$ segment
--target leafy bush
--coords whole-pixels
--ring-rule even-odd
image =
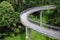
[[[8,25],[8,27],[11,23],[15,23],[19,21],[19,13],[14,11],[14,10],[13,6],[9,3],[5,1],[4,1],[0,3],[0,26],[4,25]]]
[[[3,35],[3,38],[4,37],[10,35],[10,37],[12,32],[14,36],[20,33],[24,28],[22,28],[22,26],[20,22],[19,14],[21,14],[19,12],[15,12],[13,7],[9,2],[5,1],[4,1],[0,3],[0,34],[2,33],[3,34],[5,33],[7,35]],[[1,34],[0,37],[2,37],[2,36]]]
[[[4,1],[0,3],[0,26],[3,25],[8,25],[12,22],[12,18],[11,17],[14,11],[14,10],[11,4],[7,2]]]

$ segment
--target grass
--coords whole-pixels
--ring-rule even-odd
[[[26,39],[25,36],[25,32],[23,33],[21,33],[15,36],[11,36],[10,38],[10,36],[5,38],[4,40],[25,40]]]
[[[7,37],[3,40],[21,40],[20,35],[16,35],[18,36],[11,37]]]
[[[32,39],[33,40],[55,40],[55,39],[47,37],[36,32],[32,30],[31,29],[32,37],[31,35]],[[23,32],[15,36],[6,37],[4,40],[26,40],[26,37],[25,32]]]
[[[40,34],[32,30],[32,40],[56,40],[54,38],[50,38]]]

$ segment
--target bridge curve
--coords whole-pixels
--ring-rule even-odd
[[[48,29],[44,27],[40,27],[40,25],[35,24],[31,22],[28,20],[28,16],[34,12],[40,11],[41,9],[41,11],[46,10],[53,9],[57,8],[53,5],[46,5],[48,6],[43,6],[30,8],[21,12],[20,17],[21,22],[24,26],[36,31],[37,32],[38,32],[43,35],[50,37],[57,38],[55,39],[60,39],[60,31],[52,30],[53,29]]]

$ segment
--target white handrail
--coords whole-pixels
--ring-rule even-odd
[[[53,30],[42,27],[41,27],[38,25],[33,23],[28,20],[28,16],[34,12],[42,10],[54,9],[57,8],[53,5],[49,5],[45,6],[35,7],[22,11],[24,12],[21,12],[20,16],[21,20],[20,18],[22,24],[26,27],[31,28],[29,29],[35,30],[35,31],[40,33],[46,36],[53,37],[57,39],[60,39],[60,31]]]

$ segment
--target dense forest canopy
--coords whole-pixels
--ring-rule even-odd
[[[25,10],[32,7],[37,7],[37,6],[44,6],[44,5],[55,5],[56,6],[56,9],[53,10],[45,10],[45,11],[43,11],[43,18],[42,19],[43,19],[43,23],[47,24],[54,25],[54,26],[60,26],[60,0],[0,0],[0,34],[2,34],[2,35],[0,35],[0,39],[3,40],[3,38],[5,38],[9,36],[10,37],[10,36],[13,37],[22,33],[23,36],[23,33],[26,34],[24,33],[25,32],[25,27],[21,24],[19,15],[20,15],[21,11]],[[40,15],[39,15],[40,14],[40,11],[34,13],[34,14],[30,15],[30,18],[38,22],[40,22]],[[45,37],[45,39],[44,40],[46,39],[46,40],[49,40],[50,39],[50,40],[55,40],[56,39],[49,38],[45,36],[42,36]],[[24,36],[25,37],[25,36]],[[34,37],[33,37],[34,38]],[[42,39],[42,38],[41,38]],[[46,38],[47,38],[47,39]],[[36,39],[35,39],[36,40]]]

